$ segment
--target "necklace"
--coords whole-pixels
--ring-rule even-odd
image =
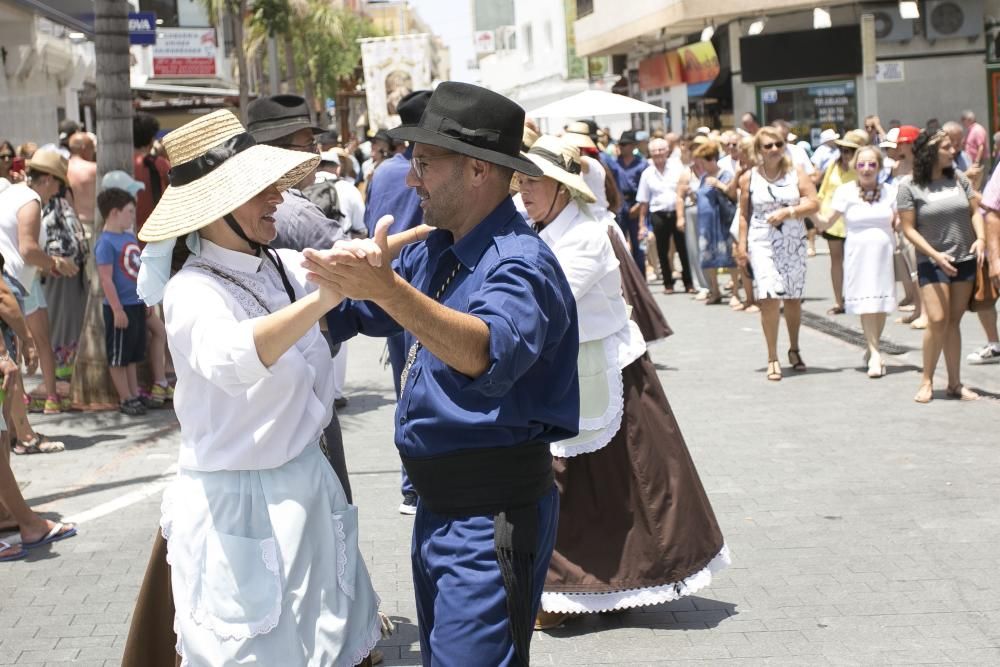
[[[422,346],[418,339],[410,347],[400,378],[400,396],[401,398],[406,386],[408,377],[417,355]],[[440,302],[444,293],[461,268],[461,262],[457,262],[455,267],[434,295],[434,300]]]
[[[778,173],[772,178],[767,172],[767,167],[762,165],[761,169],[761,173],[766,180],[773,182],[777,180],[781,177],[780,169],[779,167]]]
[[[872,204],[878,200],[880,192],[880,188],[877,183],[875,188],[871,190],[865,189],[859,182],[858,185],[859,191],[862,199],[865,203]]]

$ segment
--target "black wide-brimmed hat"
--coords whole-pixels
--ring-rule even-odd
[[[313,125],[310,120],[309,110],[305,98],[288,94],[257,98],[247,106],[247,130],[258,143],[269,143],[303,129],[310,129],[315,134],[323,133],[324,129]]]
[[[423,113],[432,94],[431,90],[418,90],[410,93],[403,97],[397,105],[397,112],[403,125],[409,126],[418,124]]]
[[[637,144],[638,143],[635,132],[631,130],[627,130],[622,132],[619,139],[618,144],[623,145]]]
[[[542,171],[534,163],[520,156],[521,144],[525,114],[523,109],[511,100],[490,90],[467,83],[443,82],[434,90],[418,123],[411,126],[400,126],[389,131],[391,138],[430,145],[510,168],[530,176],[542,176]]]

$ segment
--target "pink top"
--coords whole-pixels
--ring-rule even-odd
[[[987,133],[984,127],[978,123],[974,123],[968,128],[963,148],[970,162],[982,163],[982,159],[988,155],[987,144]]]

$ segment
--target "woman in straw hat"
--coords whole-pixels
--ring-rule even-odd
[[[167,135],[163,141],[171,163],[170,184],[138,236],[147,244],[138,289],[148,305],[163,299],[167,336],[178,377],[174,405],[181,430],[179,473],[163,497],[161,525],[167,546],[177,651],[185,665],[218,665],[251,662],[267,665],[357,665],[366,659],[381,634],[377,599],[359,552],[357,509],[348,503],[343,488],[322,454],[321,433],[330,419],[333,398],[332,361],[316,322],[342,298],[325,288],[307,287],[298,252],[268,248],[276,233],[273,215],[283,192],[315,167],[319,156],[256,144],[233,114],[218,110]],[[130,636],[126,665],[138,649]],[[154,663],[147,651],[143,664]]]
[[[592,218],[588,206],[594,199],[574,161],[575,149],[554,136],[542,136],[526,154],[544,173],[541,177],[518,176],[525,206],[565,271],[577,303],[580,344],[578,363],[581,394],[579,436],[552,444],[553,466],[560,495],[559,527],[536,625],[540,630],[557,626],[572,614],[606,612],[669,601],[692,593],[710,583],[713,572],[729,563],[728,550],[636,324],[630,320],[622,291],[622,275],[605,224]]]

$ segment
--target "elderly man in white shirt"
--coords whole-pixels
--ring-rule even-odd
[[[690,263],[685,244],[684,232],[678,229],[676,210],[676,192],[682,166],[678,160],[669,160],[669,145],[664,139],[654,139],[649,145],[651,164],[642,172],[637,192],[637,201],[640,205],[640,221],[651,226],[656,239],[657,251],[663,276],[663,292],[671,295],[674,291],[669,248],[671,238],[680,257],[682,266],[682,281],[687,292],[694,293]]]

